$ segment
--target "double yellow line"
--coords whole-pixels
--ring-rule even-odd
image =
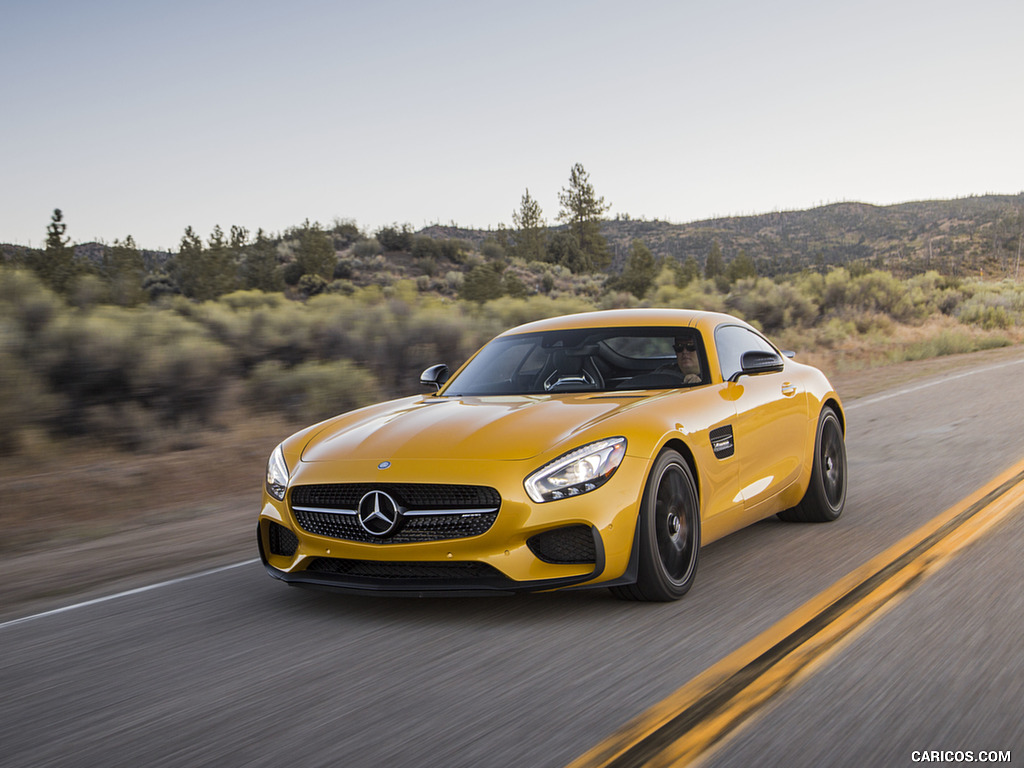
[[[809,675],[846,642],[868,626],[961,549],[1024,504],[1024,460],[844,578],[728,656],[573,762],[569,768],[650,768],[691,765],[707,757],[771,699]]]

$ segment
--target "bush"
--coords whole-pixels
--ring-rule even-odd
[[[292,419],[316,422],[373,402],[378,386],[372,375],[346,359],[326,363],[310,362],[289,368],[276,361],[268,361],[256,367],[247,384],[247,394],[250,405],[256,409],[285,412]]]
[[[350,259],[340,259],[335,266],[333,274],[333,278],[336,280],[351,280],[355,273],[354,262]]]
[[[100,406],[120,406],[132,402],[149,411],[161,422],[177,424],[186,421],[210,423],[221,394],[226,386],[230,355],[223,345],[207,337],[201,327],[175,314],[153,310],[133,310],[105,307],[88,314],[70,313],[57,318],[41,336],[39,350],[30,360],[33,370],[47,382],[51,390],[63,399],[64,409],[51,425],[62,434],[87,434],[90,430],[90,413]]]
[[[264,307],[273,308],[283,305],[286,300],[281,293],[267,293],[260,290],[239,290],[220,297],[219,302],[234,311],[246,309],[255,309]]]
[[[400,227],[396,224],[380,228],[375,234],[375,237],[385,251],[392,252],[402,251],[407,252],[411,250],[413,241],[413,234],[409,224],[404,224]]]
[[[486,264],[473,267],[466,275],[459,289],[459,297],[464,300],[482,303],[486,301],[500,297],[504,294],[504,287],[501,274],[494,264]]]
[[[43,285],[33,273],[23,270],[0,269],[0,318],[9,318],[17,328],[25,332],[27,341],[31,343],[35,337],[64,307],[63,301],[54,293]]]
[[[749,321],[758,323],[767,332],[774,332],[786,327],[811,325],[817,317],[818,313],[816,305],[793,286],[785,284],[778,284],[767,278],[747,279],[739,280],[725,300],[726,307]]]
[[[304,274],[300,279],[297,285],[298,291],[303,297],[308,298],[322,293],[327,289],[328,283],[324,278],[316,274]]]
[[[383,249],[382,244],[375,238],[363,240],[356,243],[353,248],[353,254],[356,258],[363,259],[371,258],[382,253]]]
[[[40,377],[22,364],[16,349],[19,345],[16,333],[11,328],[0,325],[0,392],[4,393],[0,399],[0,455],[15,453],[20,446],[24,431],[40,423],[53,422],[58,410],[59,400],[50,393]]]
[[[680,289],[673,284],[656,286],[652,296],[647,297],[652,305],[675,308],[682,308],[721,312],[725,311],[725,299],[718,291],[714,281],[695,279]]]
[[[282,278],[285,284],[289,286],[296,286],[305,273],[303,266],[298,261],[291,261],[282,267]]]
[[[433,238],[426,236],[417,236],[412,239],[411,254],[418,259],[435,259],[441,256],[442,249],[438,241]]]
[[[440,241],[441,257],[453,263],[461,263],[465,261],[465,256],[473,250],[471,244],[464,240],[458,239],[448,239]]]

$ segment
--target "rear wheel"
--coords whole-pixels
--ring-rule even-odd
[[[678,452],[667,448],[656,459],[646,484],[640,507],[638,580],[635,584],[611,589],[614,595],[622,599],[653,601],[668,601],[680,598],[688,591],[695,577],[700,547],[700,521],[697,491],[691,470]]]
[[[779,513],[777,517],[790,522],[832,522],[840,516],[845,504],[847,485],[847,459],[843,431],[836,412],[829,406],[822,410],[818,423],[810,484],[803,498],[797,506]]]

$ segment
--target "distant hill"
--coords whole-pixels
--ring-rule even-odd
[[[983,275],[987,277],[1013,276],[1018,271],[1024,245],[1024,192],[1014,195],[989,195],[881,206],[852,202],[836,203],[812,209],[720,218],[681,224],[621,216],[603,223],[602,230],[614,253],[612,271],[621,269],[633,240],[640,239],[656,256],[684,260],[692,255],[702,267],[714,241],[718,241],[727,262],[743,250],[755,261],[760,275],[773,276],[813,268],[855,264],[890,270],[901,276],[933,269],[952,276]],[[462,239],[478,249],[495,231],[432,224],[415,234],[443,240]],[[97,263],[102,257],[104,246],[93,242],[75,246],[79,257]],[[142,250],[148,270],[163,269],[171,253]],[[4,260],[24,261],[32,251],[24,246],[0,245]]]
[[[1024,238],[1024,193],[1013,196],[991,195],[944,201],[912,202],[889,206],[876,206],[859,203],[839,203],[803,211],[777,212],[753,216],[723,218],[678,225],[661,222],[618,220],[607,223],[605,233],[621,259],[635,237],[643,241],[655,254],[683,259],[692,255],[702,264],[714,241],[718,240],[727,261],[742,249],[757,262],[759,273],[769,275],[796,271],[809,266],[842,265],[858,262],[904,274],[933,269],[952,275],[985,274],[1013,274]]]
[[[1013,275],[1024,240],[1024,192],[1017,195],[984,195],[951,200],[912,202],[886,206],[849,202],[832,204],[808,210],[775,212],[751,216],[728,217],[682,224],[622,217],[603,223],[602,230],[614,253],[613,269],[621,268],[633,240],[640,239],[657,256],[683,260],[692,255],[702,267],[714,241],[718,241],[727,262],[742,250],[755,260],[760,274],[770,276],[798,271],[805,268],[859,263],[905,275],[932,269],[951,275]],[[488,231],[436,226],[427,228],[420,233],[439,238],[459,238],[478,244],[494,233]]]

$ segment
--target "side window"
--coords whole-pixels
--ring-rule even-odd
[[[760,336],[744,327],[727,325],[718,327],[715,331],[715,337],[722,376],[726,382],[741,370],[740,360],[743,354],[748,351],[765,351],[774,353],[775,349]]]

